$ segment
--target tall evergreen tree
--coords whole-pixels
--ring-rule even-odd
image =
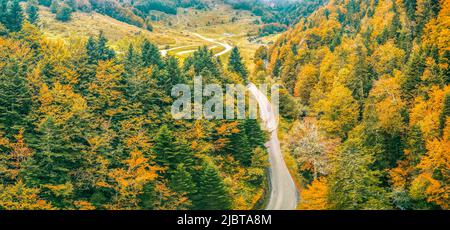
[[[173,173],[170,178],[170,186],[173,191],[188,197],[189,197],[191,201],[192,199],[197,192],[196,184],[194,182],[192,176],[185,168],[186,168],[184,164],[181,163],[177,165],[176,169]]]
[[[218,173],[217,169],[212,165],[205,163],[203,166],[198,179],[198,192],[194,201],[194,209],[211,210],[225,210],[231,208],[231,198],[227,190],[228,190],[222,179]]]
[[[96,47],[97,49],[97,56],[98,60],[104,61],[109,60],[115,57],[115,53],[114,50],[110,49],[107,45],[108,40],[107,39],[104,34],[103,31],[100,31],[99,35],[98,35]]]
[[[246,166],[250,166],[251,162],[252,154],[252,144],[254,144],[255,143],[250,143],[246,128],[244,122],[241,122],[237,127],[239,130],[239,132],[233,134],[230,138],[230,143],[228,147],[229,151],[230,152],[231,152],[234,158],[239,161],[242,165]]]
[[[228,68],[230,72],[234,72],[238,74],[243,78],[245,83],[247,83],[248,79],[248,73],[243,62],[238,49],[237,47],[234,47],[231,52],[229,59],[228,66]]]
[[[141,60],[142,64],[144,67],[148,67],[151,65],[153,65],[161,68],[163,66],[163,62],[158,48],[154,44],[147,40],[144,40],[141,50]]]
[[[88,58],[88,62],[92,64],[96,64],[99,61],[104,61],[109,60],[115,57],[115,53],[113,49],[108,48],[107,43],[108,41],[103,32],[101,31],[98,36],[95,40],[91,35],[88,40],[85,47],[86,47]]]
[[[37,23],[39,19],[39,15],[38,10],[39,10],[37,1],[36,0],[32,0],[27,3],[27,7],[26,10],[28,17],[28,21],[33,24],[37,24]]]
[[[0,131],[3,131],[7,137],[11,137],[16,134],[19,129],[27,126],[28,122],[28,114],[30,113],[32,105],[31,92],[26,78],[27,66],[28,64],[25,59],[21,60],[23,63],[21,64],[7,53],[1,53],[0,57],[3,66],[0,67]],[[12,58],[9,61],[8,58]]]
[[[183,144],[177,141],[177,140],[173,134],[169,129],[167,125],[163,125],[160,129],[154,140],[155,142],[153,148],[154,152],[156,153],[156,157],[155,161],[159,166],[167,168],[169,172],[173,172],[176,168],[178,164],[183,163],[187,167],[192,166],[193,161],[193,157],[190,153],[190,150],[187,148],[183,148]]]
[[[18,0],[1,0],[0,3],[0,23],[4,25],[8,30],[14,32],[18,31],[22,28],[23,16],[22,8],[21,7]]]
[[[256,119],[245,119],[243,123],[243,128],[244,126],[246,136],[248,137],[248,141],[251,149],[253,150],[254,148],[259,147],[264,148],[264,145],[266,141],[266,135],[261,128],[261,127]]]
[[[205,46],[199,48],[194,52],[192,56],[188,57],[184,62],[184,70],[189,71],[192,67],[195,75],[200,75],[204,77],[211,76],[213,78],[203,79],[211,81],[218,80],[220,77],[220,66],[217,60],[214,56],[212,52]]]

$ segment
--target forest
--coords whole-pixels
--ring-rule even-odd
[[[191,85],[195,76],[201,75],[205,83],[230,84],[265,83],[281,85],[278,133],[285,162],[298,190],[299,203],[295,207],[302,210],[423,210],[450,209],[450,0],[328,0],[299,12],[291,10],[287,22],[275,17],[274,22],[284,25],[282,31],[275,29],[263,33],[280,33],[273,44],[260,46],[250,61],[242,59],[240,52],[243,47],[234,47],[225,62],[204,45],[185,58],[168,55],[163,56],[155,42],[143,37],[129,39],[125,48],[110,46],[109,40],[101,31],[95,36],[74,36],[67,40],[49,37],[40,30],[39,1],[0,0],[0,209],[61,209],[66,210],[125,209],[183,210],[264,209],[269,194],[268,153],[265,144],[269,138],[256,119],[228,120],[174,120],[170,112],[172,103],[171,90],[174,85],[182,83]],[[141,13],[156,7],[203,7],[203,1],[142,1],[133,2]],[[147,19],[127,6],[139,23],[126,19],[120,20],[142,27]],[[248,0],[233,7],[245,11],[256,11]],[[110,1],[86,1],[94,8]],[[275,13],[280,10],[264,6],[264,11]],[[54,14],[66,20],[59,7]]]
[[[283,148],[292,158],[293,167],[305,189],[301,190],[299,209],[448,209],[450,202],[450,85],[450,0],[369,0],[334,0],[321,7],[309,17],[303,19],[286,33],[281,36],[269,50],[267,55],[268,69],[259,64],[259,71],[267,71],[282,82],[285,90],[285,98],[280,113],[288,122]]]
[[[0,73],[0,209],[249,209],[257,205],[263,194],[267,156],[264,146],[265,136],[257,120],[173,120],[170,113],[171,98],[170,91],[174,84],[191,82],[194,75],[201,74],[210,82],[223,83],[243,82],[240,56],[230,57],[230,68],[237,71],[229,71],[222,66],[209,50],[201,48],[181,65],[175,57],[162,58],[156,45],[145,39],[138,43],[130,43],[128,49],[122,54],[108,47],[108,42],[102,33],[85,41],[75,38],[70,43],[46,38],[35,24],[40,20],[38,14],[32,10],[23,10],[17,1],[1,0]]]

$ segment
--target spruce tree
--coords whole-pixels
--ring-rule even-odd
[[[17,32],[18,31],[22,28],[23,16],[22,8],[21,7],[18,0],[9,0],[11,1],[2,0],[0,7],[0,9],[2,12],[0,16],[0,22],[5,25],[8,30],[13,32]]]
[[[28,114],[30,113],[32,104],[31,94],[26,77],[26,66],[19,64],[17,60],[8,60],[3,59],[4,68],[0,68],[0,131],[3,131],[8,138],[16,134],[19,129],[27,126],[28,122]]]
[[[162,59],[158,48],[152,43],[147,40],[144,40],[141,51],[141,61],[143,66],[146,67],[153,65],[161,68],[163,65]]]
[[[155,138],[155,142],[153,148],[154,152],[156,153],[156,157],[155,161],[159,166],[167,168],[167,173],[171,175],[176,168],[178,164],[182,163],[188,167],[192,166],[193,162],[193,157],[190,152],[189,148],[183,148],[185,146],[177,140],[173,134],[169,129],[167,125],[163,125],[159,130],[159,131]]]
[[[72,9],[67,5],[65,4],[63,4],[57,9],[55,19],[62,22],[66,22],[70,20],[71,20]]]
[[[36,186],[47,184],[57,185],[66,183],[70,181],[71,175],[77,167],[81,167],[83,158],[81,154],[80,145],[73,138],[75,134],[74,130],[69,127],[63,127],[62,125],[56,124],[52,117],[47,117],[37,130],[37,140],[32,143],[33,146],[36,151],[30,162],[26,177],[29,184]]]
[[[242,59],[240,55],[239,51],[237,47],[234,47],[231,52],[229,59],[228,66],[229,71],[232,72],[236,73],[242,77],[245,83],[247,83],[248,79],[248,74],[244,64],[243,65]]]
[[[88,58],[88,62],[91,64],[95,64],[99,61],[105,61],[111,59],[115,57],[115,51],[107,47],[107,43],[108,41],[106,37],[104,35],[102,31],[101,30],[96,40],[91,35],[88,40],[85,47],[87,52]]]
[[[38,8],[38,4],[36,0],[31,0],[33,1],[28,2],[27,6],[26,11],[28,15],[28,21],[31,23],[36,25],[38,21],[39,17]]]
[[[188,197],[191,201],[193,197],[197,192],[196,184],[194,182],[192,176],[185,168],[186,168],[184,164],[181,163],[177,165],[176,169],[173,173],[170,178],[170,187],[173,191]]]
[[[86,46],[85,46],[88,58],[88,62],[92,64],[97,62],[98,59],[97,54],[97,45],[95,39],[91,36],[90,36],[87,41]]]
[[[266,141],[266,135],[261,128],[258,122],[258,120],[254,119],[247,119],[243,121],[243,126],[245,130],[245,133],[248,139],[249,144],[251,149],[253,149],[257,147],[261,147],[264,148],[264,145]]]
[[[97,41],[96,48],[97,56],[98,60],[104,61],[107,60],[111,59],[115,57],[115,51],[107,47],[107,43],[108,41],[106,37],[104,35],[103,31],[100,31]]]
[[[199,48],[194,52],[192,56],[188,57],[184,62],[184,70],[189,71],[192,67],[195,75],[207,76],[211,76],[215,79],[203,79],[206,80],[218,80],[220,77],[220,65],[217,60],[214,56],[212,52],[205,46]]]
[[[246,166],[250,166],[251,162],[252,154],[252,145],[256,143],[250,143],[245,127],[245,125],[242,121],[238,126],[239,132],[233,134],[230,138],[230,143],[228,147],[229,151],[233,154],[234,159],[238,160],[242,165]],[[253,142],[256,139],[252,139]],[[254,132],[253,128],[251,131]]]
[[[194,201],[194,209],[209,210],[225,210],[231,208],[231,198],[227,190],[229,190],[224,183],[217,170],[212,164],[204,163],[198,179],[198,192]]]

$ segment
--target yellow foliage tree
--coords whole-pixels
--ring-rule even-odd
[[[48,210],[53,208],[49,203],[42,199],[38,197],[39,189],[35,188],[27,188],[22,181],[18,181],[16,184],[10,185],[5,186],[0,184],[0,209],[15,210]]]
[[[300,194],[301,200],[299,205],[299,209],[306,210],[324,210],[328,208],[328,192],[327,179],[324,177],[320,177],[322,178],[314,179],[312,182],[307,188],[301,191],[301,196]]]
[[[319,101],[313,106],[314,110],[318,115],[318,122],[319,126],[326,131],[330,135],[343,138],[347,132],[351,130],[357,122],[359,110],[357,102],[354,99],[350,90],[342,85],[338,84],[327,94],[326,94],[325,98]]]

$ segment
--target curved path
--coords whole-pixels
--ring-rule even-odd
[[[263,121],[264,128],[270,132],[270,139],[266,144],[269,153],[270,171],[270,186],[271,188],[269,201],[266,210],[289,210],[296,209],[297,203],[298,202],[297,189],[284,161],[281,151],[277,131],[277,125],[278,125],[276,116],[268,99],[252,82],[247,87],[250,92],[258,102],[261,120]]]
[[[224,50],[214,55],[215,56],[217,57],[222,55],[230,51],[230,50],[234,47],[226,43],[219,42],[214,39],[210,38],[207,38],[197,33],[191,33],[194,35],[198,37],[203,40],[208,41],[208,42],[217,44],[224,47]]]

